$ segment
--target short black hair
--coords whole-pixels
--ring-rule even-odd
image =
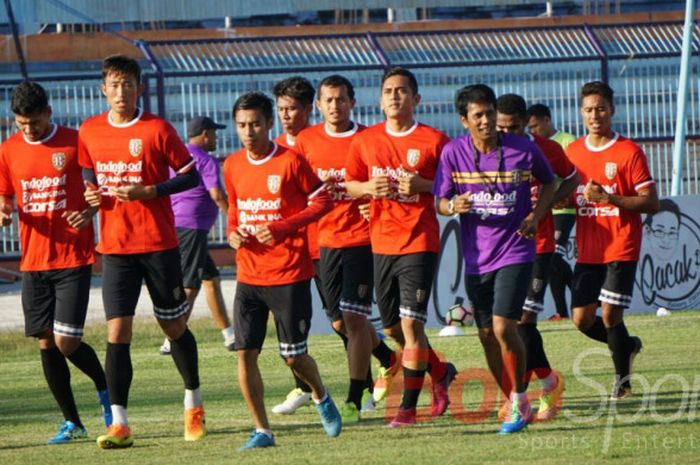
[[[296,99],[304,105],[312,105],[314,100],[315,91],[310,81],[303,77],[299,76],[295,76],[283,80],[274,85],[272,92],[275,98],[286,97],[290,97]]]
[[[497,99],[496,106],[497,112],[506,115],[517,116],[525,120],[527,113],[527,105],[525,99],[520,95],[509,93],[501,96]]]
[[[14,114],[22,116],[27,116],[36,114],[44,110],[49,107],[48,98],[45,89],[37,83],[28,81],[24,81],[17,85],[14,89],[11,96],[11,109]]]
[[[549,107],[544,104],[538,103],[530,106],[527,110],[527,119],[529,120],[531,117],[542,118],[546,117],[551,119],[551,112]]]
[[[674,201],[670,199],[661,199],[659,202],[660,209],[655,213],[658,214],[664,212],[668,212],[674,214],[680,225],[681,219],[681,214],[680,209]],[[645,226],[651,227],[653,222],[653,217],[656,216],[651,214],[646,216],[644,223]]]
[[[456,92],[454,101],[456,110],[461,116],[466,117],[468,105],[472,103],[491,104],[495,110],[497,100],[494,91],[488,86],[484,84],[476,84],[463,87]]]
[[[102,80],[104,81],[109,74],[119,74],[134,77],[139,84],[141,80],[141,70],[140,66],[136,60],[124,55],[110,55],[103,60],[102,69]]]
[[[266,95],[260,92],[249,92],[242,95],[235,101],[232,112],[233,118],[235,120],[236,115],[239,110],[259,110],[267,120],[273,119],[273,101]]]
[[[381,83],[382,87],[386,80],[394,76],[403,76],[407,78],[409,82],[409,86],[414,96],[418,94],[418,84],[417,80],[415,76],[412,72],[405,68],[401,67],[394,67],[385,71],[382,77]]]
[[[352,100],[354,100],[355,96],[354,88],[352,84],[348,79],[343,76],[335,74],[337,75],[331,75],[324,78],[321,81],[318,85],[317,98],[320,98],[321,92],[321,88],[325,86],[332,87],[340,87],[345,86],[348,96]]]
[[[610,105],[614,107],[614,92],[612,88],[607,84],[601,81],[594,81],[586,83],[582,86],[581,93],[581,101],[586,97],[592,95],[598,95],[607,100]]]

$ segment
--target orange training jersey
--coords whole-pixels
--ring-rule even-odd
[[[321,186],[321,182],[302,155],[274,143],[271,153],[263,159],[255,160],[249,157],[245,148],[232,154],[224,162],[223,174],[229,200],[228,233],[241,228],[250,235],[237,252],[238,281],[252,285],[267,286],[288,284],[312,278],[315,274],[311,257],[308,248],[306,232],[304,228],[270,245],[261,244],[254,237],[257,226],[281,220],[305,209],[308,202],[308,195]]]
[[[123,202],[117,200],[110,192],[110,188],[129,183],[152,185],[166,181],[169,177],[168,166],[176,171],[186,169],[193,163],[191,156],[173,127],[166,121],[154,115],[140,111],[139,115],[133,120],[125,124],[111,123],[108,112],[92,117],[83,123],[79,131],[79,160],[82,167],[94,169],[102,196],[100,211],[100,241],[96,250],[104,254],[138,254],[170,249],[179,246],[174,227],[174,220],[169,195],[146,200]]]
[[[320,259],[320,251],[318,239],[318,222],[312,222],[307,225],[306,228],[308,240],[308,246],[312,259],[315,261]],[[289,135],[284,132],[274,139],[274,142],[281,147],[294,150],[300,153],[300,151],[296,145],[298,139],[290,140]],[[300,132],[297,136],[301,134]]]
[[[587,137],[580,138],[568,146],[567,155],[579,172],[581,184],[577,187],[575,200],[577,217],[576,224],[576,234],[579,263],[602,264],[617,261],[636,261],[639,257],[642,236],[641,215],[612,205],[587,203],[582,194],[590,178],[602,185],[608,193],[623,196],[633,196],[654,184],[648,168],[646,156],[640,147],[630,140],[615,133],[613,139],[603,147],[591,147],[587,142]]]
[[[398,193],[399,177],[405,176],[408,171],[415,171],[424,178],[434,180],[439,158],[443,147],[449,140],[442,132],[420,123],[415,123],[408,131],[396,133],[387,129],[385,121],[368,128],[354,138],[351,144],[346,165],[346,181],[356,181],[365,182],[375,176],[389,176],[391,191],[390,197],[383,199],[373,199],[370,203],[370,232],[372,251],[377,254],[394,255],[403,255],[428,251],[437,253],[440,247],[439,236],[439,228],[432,193],[422,193],[410,196],[405,196]]]
[[[551,166],[555,175],[563,181],[572,178],[576,173],[576,169],[566,155],[561,145],[552,140],[540,137],[541,136],[531,135],[531,139],[535,142],[545,155]],[[554,235],[554,226],[552,213],[550,209],[539,223],[536,238],[536,253],[540,254],[553,253],[556,246]],[[536,200],[539,192],[540,182],[534,181],[531,188],[533,200]]]
[[[327,183],[334,202],[334,208],[318,221],[318,243],[321,247],[334,248],[346,248],[370,244],[368,222],[361,216],[358,206],[367,200],[354,199],[348,194],[345,185],[345,165],[350,144],[354,137],[366,128],[354,122],[351,129],[343,133],[333,133],[326,130],[325,123],[321,123],[304,130],[300,133],[296,141],[296,148],[298,152],[304,155],[319,178],[323,180],[328,179]]]
[[[20,238],[22,253],[20,271],[42,271],[80,267],[94,262],[94,234],[91,222],[79,230],[72,228],[62,216],[64,212],[74,210],[81,211],[88,207],[83,196],[82,170],[79,165],[77,152],[78,134],[75,130],[54,125],[50,134],[43,141],[28,142],[20,131],[4,142],[0,148],[0,195],[16,197],[20,228]]]

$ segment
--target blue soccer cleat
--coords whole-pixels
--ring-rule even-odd
[[[70,442],[77,439],[82,439],[87,438],[87,430],[83,427],[79,427],[72,422],[67,420],[62,424],[58,433],[52,438],[48,440],[48,444],[61,444]]]
[[[254,431],[246,442],[239,450],[241,451],[258,448],[274,447],[275,445],[274,436],[269,436],[262,432]]]
[[[316,405],[324,429],[328,436],[333,437],[340,435],[342,428],[342,420],[340,414],[333,401],[326,387],[326,399],[322,402]]]

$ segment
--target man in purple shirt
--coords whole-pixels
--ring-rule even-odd
[[[227,215],[228,204],[219,179],[219,162],[208,153],[216,149],[217,141],[216,130],[226,128],[205,116],[196,116],[188,122],[187,134],[189,139],[187,146],[194,160],[201,177],[200,183],[196,187],[171,196],[172,205],[179,242],[185,292],[191,308],[202,286],[204,287],[206,296],[212,315],[224,338],[224,344],[229,350],[233,350],[234,336],[233,328],[227,315],[221,289],[221,280],[215,264],[208,252],[208,233],[218,217],[219,209]],[[167,337],[160,349],[161,354],[167,355],[171,351]]]
[[[510,396],[513,408],[500,428],[499,434],[519,432],[533,420],[533,414],[526,394],[525,371],[525,350],[517,329],[529,285],[535,254],[534,239],[538,223],[548,210],[556,187],[551,167],[539,148],[527,138],[511,134],[499,134],[496,130],[496,96],[488,86],[480,84],[460,88],[454,100],[463,126],[470,132],[447,143],[441,154],[433,191],[438,200],[438,213],[445,215],[460,215],[461,239],[466,271],[466,288],[489,367],[504,393]],[[543,184],[535,209],[531,206],[530,183],[533,177]]]

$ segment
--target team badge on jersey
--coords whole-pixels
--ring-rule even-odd
[[[66,157],[65,153],[62,152],[52,153],[52,164],[54,168],[60,171],[61,170],[65,167],[66,163]]]
[[[523,178],[523,170],[516,169],[511,171],[512,174],[513,184],[519,184],[522,182]]]
[[[143,143],[142,139],[136,138],[132,139],[130,139],[129,144],[129,150],[130,154],[134,157],[137,157],[141,155],[143,147]]]
[[[267,186],[270,193],[275,194],[278,192],[281,186],[281,177],[278,175],[269,175],[267,179]]]
[[[414,167],[417,165],[420,159],[420,150],[418,149],[408,149],[407,154],[407,161],[409,165],[409,166]]]
[[[605,164],[605,174],[608,179],[611,180],[616,177],[617,171],[617,164],[613,162],[609,162]]]

